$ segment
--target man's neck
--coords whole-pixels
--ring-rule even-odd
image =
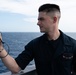
[[[46,35],[48,35],[48,40],[54,40],[58,39],[60,35],[60,31],[58,29],[57,31],[51,32],[50,32]]]

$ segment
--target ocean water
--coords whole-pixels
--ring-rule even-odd
[[[2,34],[3,38],[3,41],[7,43],[9,47],[10,52],[9,53],[12,57],[16,58],[18,55],[20,53],[24,50],[24,46],[33,39],[42,35],[41,33],[34,32],[28,33],[30,32],[3,32]],[[1,60],[0,58],[0,73],[3,73],[9,71],[4,65]],[[68,35],[75,39],[76,39],[76,33],[65,33]],[[32,63],[31,61],[29,65],[32,64],[34,64],[33,60]],[[7,46],[5,45],[6,50],[7,48]]]

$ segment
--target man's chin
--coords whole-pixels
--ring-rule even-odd
[[[45,31],[42,31],[40,30],[41,33],[45,33]]]

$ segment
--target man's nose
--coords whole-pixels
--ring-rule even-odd
[[[37,23],[38,27],[40,25],[40,21],[38,21]]]

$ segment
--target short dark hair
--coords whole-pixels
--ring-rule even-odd
[[[47,12],[56,11],[60,12],[60,7],[58,5],[54,4],[44,4],[40,6],[38,10],[38,12],[44,11]]]

